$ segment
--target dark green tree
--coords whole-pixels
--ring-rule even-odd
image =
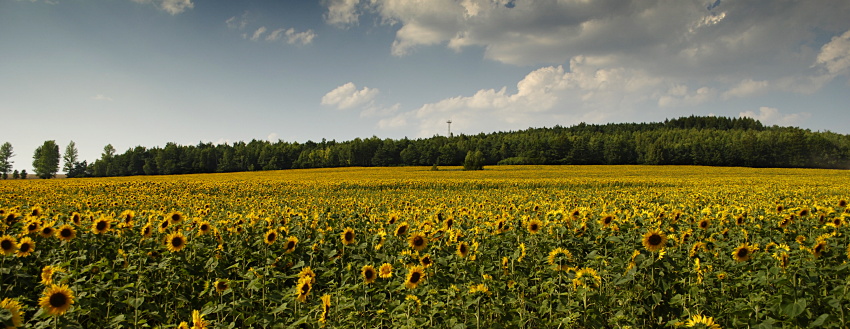
[[[8,173],[12,168],[12,163],[14,162],[9,159],[14,156],[12,145],[8,142],[5,142],[0,148],[0,172],[2,172],[3,179],[6,179]]]
[[[49,140],[35,150],[33,158],[33,165],[36,175],[40,178],[45,179],[54,178],[56,173],[59,169],[60,154],[59,147],[54,140]]]
[[[78,151],[75,145],[75,141],[70,141],[66,147],[63,156],[63,170],[66,174],[73,170],[76,163],[78,159]]]
[[[20,178],[20,174],[18,170],[14,170],[13,175],[13,179],[18,179]]]
[[[467,152],[465,159],[463,163],[464,170],[483,170],[484,158],[483,154],[480,150],[472,151],[471,150]]]
[[[20,179],[27,179],[28,175],[27,171],[26,170],[22,170],[20,174]]]

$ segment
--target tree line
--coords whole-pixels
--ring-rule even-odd
[[[159,175],[358,166],[464,166],[471,169],[479,169],[485,165],[528,164],[573,165],[609,164],[690,165],[798,168],[819,168],[850,169],[850,136],[829,132],[816,132],[794,127],[765,126],[756,119],[747,118],[705,117],[691,116],[651,123],[580,124],[569,127],[533,128],[517,131],[482,133],[475,135],[436,136],[418,139],[382,139],[375,137],[340,142],[323,140],[319,142],[308,141],[304,143],[279,141],[273,142],[256,140],[226,144],[199,143],[195,145],[179,145],[171,142],[162,147],[149,148],[137,146],[118,155],[111,145],[106,146],[100,158],[91,163],[76,161],[76,149],[73,144],[65,149],[65,168],[68,177],[150,175]],[[58,156],[58,146],[46,145],[54,155]]]

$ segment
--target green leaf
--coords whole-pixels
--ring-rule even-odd
[[[826,320],[829,316],[829,314],[823,314],[817,318],[813,323],[812,321],[811,327],[817,327],[823,325]]]
[[[122,321],[123,322],[125,320],[125,316],[122,314],[117,316],[116,316],[111,320],[110,325],[112,327],[118,327]]]
[[[807,305],[805,299],[798,299],[794,302],[783,306],[782,311],[785,315],[792,319],[796,317],[802,313],[805,309]]]
[[[145,297],[139,297],[137,298],[128,298],[126,302],[129,305],[134,308],[139,308],[139,307],[144,301]]]

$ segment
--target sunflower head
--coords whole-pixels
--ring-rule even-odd
[[[424,270],[422,266],[412,266],[409,270],[407,277],[405,281],[405,285],[408,289],[412,289],[416,288],[419,284],[423,282],[425,278],[425,274]]]
[[[228,280],[222,279],[217,279],[213,284],[214,287],[217,293],[221,294],[225,292],[229,288],[229,284]]]
[[[607,215],[603,217],[602,217],[599,222],[601,226],[606,228],[608,227],[614,222],[615,218],[613,215]]]
[[[6,328],[16,328],[22,326],[22,316],[21,312],[22,304],[15,300],[8,298],[4,298],[0,303],[0,309],[7,309],[11,314],[10,324],[12,326]]]
[[[209,222],[203,221],[198,226],[198,235],[204,235],[209,233],[210,231],[211,233],[212,228]]]
[[[461,257],[464,258],[468,256],[469,252],[469,246],[466,242],[462,241],[458,244],[456,254]]]
[[[542,227],[542,223],[540,220],[536,219],[531,219],[527,224],[527,228],[528,232],[532,234],[536,234],[540,231]]]
[[[312,282],[310,283],[314,283],[315,281],[316,274],[312,271],[311,267],[307,266],[308,267],[305,267],[299,272],[298,277],[299,275],[299,280],[307,278]]]
[[[407,222],[400,222],[396,228],[395,233],[396,236],[406,235],[409,229],[409,226]]]
[[[421,257],[420,258],[420,264],[424,267],[426,268],[431,266],[433,264],[433,260],[430,255],[425,255]]]
[[[17,239],[9,235],[5,235],[0,238],[0,252],[4,255],[10,255],[16,252],[18,247]]]
[[[285,246],[285,251],[286,253],[290,253],[294,251],[298,243],[298,238],[293,236],[289,236],[286,241]]]
[[[165,243],[168,250],[172,252],[178,252],[186,247],[187,241],[186,237],[180,232],[178,231],[170,234],[166,236]]]
[[[181,223],[184,219],[184,216],[182,212],[178,211],[174,211],[169,213],[164,216],[164,220],[168,221],[172,224],[177,224]]]
[[[569,269],[567,263],[572,260],[572,255],[570,251],[566,249],[558,247],[552,250],[549,254],[547,258],[547,262],[553,266],[554,271],[565,271]]]
[[[811,252],[816,258],[820,258],[824,253],[826,251],[828,246],[826,241],[822,240],[820,240],[811,248]]]
[[[393,269],[392,265],[389,263],[385,263],[380,266],[378,270],[379,272],[379,277],[380,277],[384,279],[391,278]]]
[[[296,300],[301,302],[305,302],[312,288],[312,279],[304,277],[306,278],[300,278],[297,284],[295,290]]]
[[[72,214],[71,212],[70,218],[71,220],[74,224],[79,226],[81,223],[82,217],[79,213],[75,212],[73,212]]]
[[[42,207],[38,206],[35,206],[30,209],[29,216],[34,217],[40,217],[43,213],[44,212]]]
[[[838,201],[838,207],[847,207],[848,202],[846,200],[842,199]]]
[[[347,227],[346,227],[342,233],[341,232],[340,237],[344,245],[350,245],[354,243],[355,241],[355,232],[353,228]]]
[[[30,255],[35,249],[35,242],[29,237],[23,237],[19,243],[17,249],[18,249],[16,255],[19,257],[26,257]]]
[[[713,318],[705,316],[699,315],[693,315],[685,324],[686,327],[699,327],[701,324],[704,328],[711,329],[719,329],[721,328],[719,324],[715,323]]]
[[[29,220],[26,226],[26,231],[29,235],[29,233],[34,233],[39,231],[41,224],[39,220]]]
[[[193,310],[192,315],[193,326],[190,328],[195,329],[202,329],[206,328],[210,324],[205,320],[203,318],[203,314],[198,310]]]
[[[153,230],[151,223],[149,223],[144,226],[143,226],[141,230],[141,234],[143,238],[147,238],[151,237]]]
[[[664,248],[667,242],[667,238],[665,234],[661,231],[657,229],[653,229],[644,234],[642,241],[643,246],[648,250],[652,252],[657,252]]]
[[[76,230],[73,226],[66,224],[64,224],[58,228],[55,234],[57,238],[58,238],[63,241],[70,241],[76,237]]]
[[[269,245],[273,244],[276,241],[278,234],[276,230],[272,229],[267,232],[264,237],[264,242]]]
[[[420,233],[416,233],[409,236],[408,243],[411,248],[418,251],[422,251],[423,250],[427,247],[428,241],[427,237],[424,234]]]
[[[743,243],[732,252],[733,258],[737,262],[742,262],[746,261],[750,259],[755,249],[754,247],[747,244],[747,243]]]
[[[361,268],[361,274],[366,285],[374,283],[378,275],[375,269],[372,265],[366,265]]]
[[[96,234],[102,234],[108,231],[111,227],[111,220],[106,217],[102,217],[96,220],[95,220],[93,224],[92,225],[91,231]]]
[[[74,302],[74,292],[66,285],[52,285],[44,289],[42,296],[39,300],[39,304],[46,313],[51,315],[58,316],[65,314]]]
[[[705,218],[707,219],[702,219],[698,224],[698,226],[699,228],[705,230],[706,228],[707,230],[710,225],[710,223],[709,219]]]

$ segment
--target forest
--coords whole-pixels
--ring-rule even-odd
[[[349,141],[296,142],[255,140],[230,144],[199,143],[195,145],[181,145],[169,143],[163,147],[133,147],[117,155],[109,144],[100,158],[91,163],[73,163],[67,177],[154,175],[274,170],[302,168],[397,166],[456,166],[462,164],[469,153],[478,152],[483,156],[483,165],[511,165],[534,164],[559,165],[639,164],[654,165],[684,165],[850,169],[850,136],[831,132],[815,132],[795,127],[765,126],[757,120],[749,118],[706,117],[691,116],[651,123],[578,124],[570,127],[530,128],[525,130],[409,139],[356,138]]]

